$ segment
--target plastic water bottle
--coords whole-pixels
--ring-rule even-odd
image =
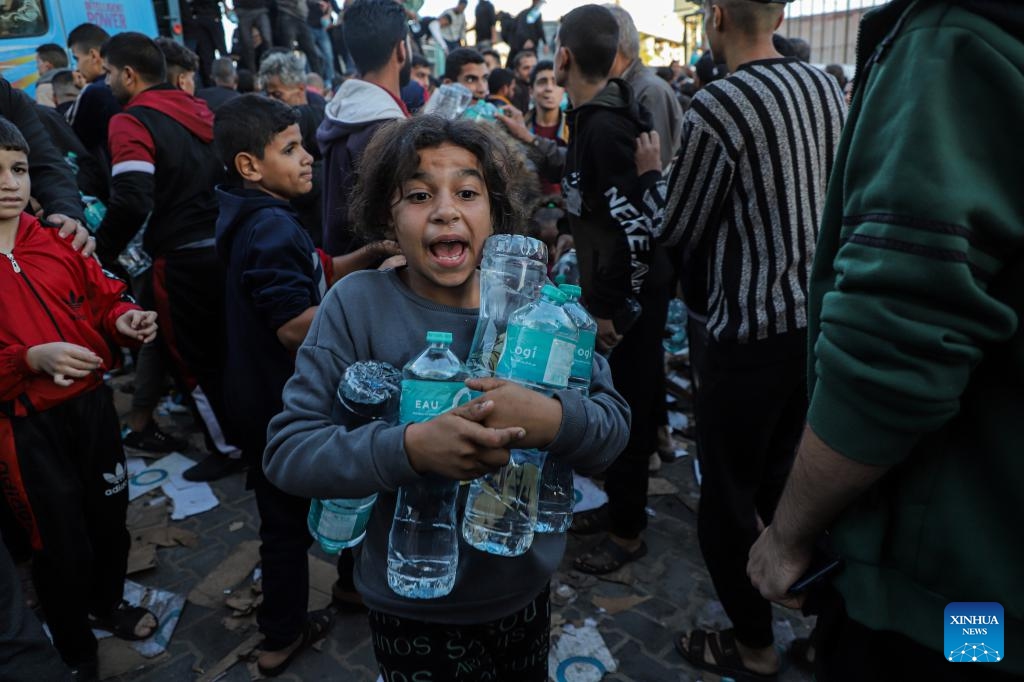
[[[419,483],[399,488],[392,526],[389,537],[387,579],[390,588],[399,595],[411,598],[428,599],[444,596],[453,589],[458,562],[458,536],[456,528],[456,508],[460,482],[435,476],[427,476]],[[450,349],[451,333],[431,331],[426,336],[428,347],[403,368],[400,419],[402,423],[427,421],[469,400],[472,394],[464,383],[470,373]]]
[[[506,556],[516,556],[525,553],[532,544],[537,515],[542,471],[546,453],[532,450],[512,450],[509,464],[493,474],[488,474],[472,482],[468,493],[462,531],[466,543],[489,553]],[[546,285],[541,289],[541,299],[518,310],[510,316],[505,344],[495,375],[517,382],[547,395],[554,391],[567,388],[578,336],[577,328],[561,307],[568,298],[554,286]]]
[[[437,115],[449,120],[457,119],[462,116],[473,100],[472,92],[462,84],[456,83],[450,83],[441,86],[430,98],[423,110],[423,114]]]
[[[537,22],[541,15],[541,6],[538,4],[537,6],[533,7],[527,12],[526,19],[527,24],[533,25]]]
[[[374,420],[394,421],[397,417],[401,377],[399,371],[387,363],[371,361],[356,362],[346,369],[338,390],[339,401],[346,411],[367,423]],[[364,498],[354,499],[315,499],[311,501],[307,522],[310,533],[327,553],[336,554],[345,548],[359,544],[365,535],[365,529],[377,497],[374,493]]]
[[[497,120],[495,115],[500,112],[496,106],[484,100],[480,100],[466,109],[462,115],[463,119],[489,122],[493,122]]]
[[[148,216],[146,221],[129,242],[125,248],[117,257],[119,263],[132,278],[138,277],[152,266],[152,259],[143,246],[143,242],[148,223]]]
[[[562,255],[556,263],[552,272],[552,277],[555,283],[560,286],[563,284],[579,285],[579,267],[575,249],[571,249]]]
[[[478,321],[467,362],[470,372],[475,376],[489,377],[493,375],[504,346],[509,318],[516,311],[539,298],[541,289],[547,282],[547,247],[542,241],[521,235],[500,234],[489,237],[485,242],[480,269],[480,309]]]
[[[86,195],[79,191],[81,201],[84,208],[84,214],[86,225],[90,232],[95,233],[99,227],[106,214],[106,207],[101,200],[96,197],[90,195]],[[76,183],[78,174],[80,170],[77,154],[72,151],[68,151],[65,157],[65,161],[76,177]]]
[[[688,315],[684,304],[679,298],[673,298],[669,304],[665,333],[663,341],[663,347],[666,352],[675,355],[688,350],[687,322]]]

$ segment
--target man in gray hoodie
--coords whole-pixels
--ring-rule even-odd
[[[324,192],[323,215],[324,230],[323,249],[333,256],[345,255],[362,246],[362,241],[353,235],[348,218],[348,196],[355,183],[356,166],[360,156],[379,126],[390,120],[408,117],[409,113],[400,97],[401,86],[409,80],[412,55],[409,48],[407,23],[402,6],[392,0],[356,0],[346,11],[343,31],[346,43],[361,78],[346,81],[328,104],[325,118],[316,135],[324,160],[324,186],[332,189]]]

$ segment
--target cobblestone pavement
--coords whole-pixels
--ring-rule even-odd
[[[650,526],[645,537],[650,551],[646,557],[609,579],[598,580],[570,572],[572,559],[595,540],[571,537],[561,571],[554,577],[555,600],[572,602],[553,607],[553,633],[557,637],[563,623],[580,624],[593,618],[619,669],[603,678],[610,682],[676,682],[700,680],[717,682],[718,677],[700,673],[687,665],[673,647],[674,637],[694,625],[720,625],[725,622],[701,558],[696,535],[696,487],[690,455],[662,466],[651,484],[670,493],[650,497]],[[157,567],[129,577],[145,585],[187,595],[196,585],[219,570],[223,561],[250,540],[249,548],[258,542],[258,516],[252,491],[245,491],[243,475],[235,474],[212,485],[220,503],[214,510],[169,525],[196,533],[200,542],[194,547],[168,547],[157,550]],[[119,681],[155,682],[196,680],[257,633],[252,617],[231,619],[228,606],[187,604],[165,654],[142,667],[112,678]],[[306,651],[279,680],[334,680],[374,682],[377,673],[365,615],[340,614],[320,651]],[[776,635],[780,646],[809,632],[808,621],[790,611],[776,609]],[[315,548],[310,553],[321,561],[313,561],[315,573],[311,609],[330,601],[323,591],[330,582],[330,558]],[[189,437],[193,446],[190,456],[199,459],[202,442],[188,418],[158,418],[169,432]],[[243,661],[230,668],[220,679],[230,682],[250,680],[255,668]],[[615,613],[616,606],[601,610],[593,600],[634,597],[635,605]],[[802,682],[811,678],[785,663],[781,682]],[[126,395],[118,394],[119,408],[127,408]],[[692,451],[692,443],[677,438],[677,443]],[[117,381],[124,385],[131,380],[125,376]],[[234,594],[247,591],[245,583]]]

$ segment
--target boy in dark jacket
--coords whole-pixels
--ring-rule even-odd
[[[250,459],[249,478],[261,516],[262,561],[264,601],[259,614],[259,625],[266,638],[257,664],[264,675],[281,674],[299,652],[325,635],[332,621],[328,611],[306,613],[308,598],[307,550],[312,541],[305,523],[310,500],[285,494],[267,481],[260,463],[268,423],[282,408],[281,393],[294,368],[293,351],[301,344],[333,276],[334,265],[329,256],[315,247],[289,201],[312,190],[312,156],[303,149],[298,111],[280,102],[255,95],[242,95],[219,108],[214,127],[215,143],[235,186],[220,186],[217,191],[220,211],[216,229],[216,249],[226,268],[226,315],[229,352],[225,369],[225,384],[230,396],[228,417],[243,437],[243,450]]]
[[[117,417],[109,389],[103,384],[102,373],[116,362],[115,347],[152,341],[156,334],[156,313],[142,311],[127,294],[126,284],[103,271],[94,259],[83,259],[53,230],[26,212],[31,187],[25,139],[10,122],[0,119],[0,253],[4,262],[0,270],[0,410],[0,480],[8,515],[16,520],[33,548],[33,579],[57,650],[81,680],[96,679],[97,643],[91,628],[105,629],[124,639],[143,639],[155,633],[157,622],[150,612],[140,607],[129,607],[122,598],[130,541],[125,525],[128,483]]]

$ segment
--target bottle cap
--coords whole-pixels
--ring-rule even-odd
[[[428,331],[426,337],[427,343],[442,343],[449,344],[453,341],[453,336],[450,332]]]
[[[568,299],[565,293],[561,291],[553,285],[547,284],[542,287],[541,292],[542,296],[549,299],[558,304],[565,303]]]
[[[561,291],[567,295],[569,299],[578,300],[582,293],[582,289],[576,285],[560,283],[558,287]]]

